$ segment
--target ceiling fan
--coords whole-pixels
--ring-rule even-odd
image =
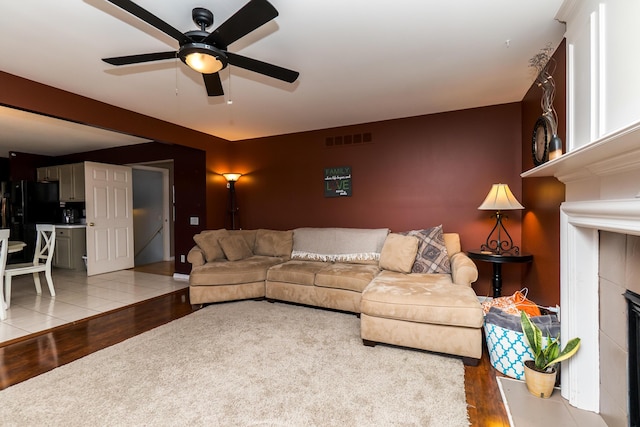
[[[266,0],[251,0],[211,33],[205,30],[213,24],[213,13],[205,8],[194,8],[192,12],[193,21],[200,29],[183,33],[130,0],[107,0],[113,4],[153,26],[178,41],[180,48],[176,51],[161,52],[106,58],[101,60],[116,66],[179,58],[191,68],[198,72],[202,73],[208,96],[220,96],[224,93],[218,72],[229,64],[287,82],[292,83],[300,76],[298,72],[226,51],[229,45],[278,16],[277,10]]]

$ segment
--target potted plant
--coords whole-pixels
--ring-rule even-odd
[[[533,394],[542,398],[549,398],[552,394],[556,379],[557,371],[555,367],[556,364],[573,356],[578,350],[580,346],[580,338],[574,338],[568,341],[564,349],[560,350],[559,338],[548,337],[544,341],[541,329],[533,323],[525,312],[521,311],[521,323],[523,332],[526,339],[534,356],[534,360],[528,360],[524,362],[525,382],[529,391]]]

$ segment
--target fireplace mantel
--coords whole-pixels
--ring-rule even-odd
[[[640,235],[640,121],[565,154],[561,157],[521,174],[523,178],[553,176],[565,184],[565,199],[560,208],[560,245],[561,249],[560,276],[561,336],[582,338],[582,348],[577,356],[563,363],[562,376],[562,395],[574,406],[596,412],[600,410],[600,345],[599,254],[599,231],[608,231],[625,234]]]
[[[554,176],[563,183],[568,183],[594,177],[602,177],[627,171],[640,169],[640,121],[603,137],[586,145],[573,150],[558,158],[521,174],[522,178],[533,177],[543,177]]]

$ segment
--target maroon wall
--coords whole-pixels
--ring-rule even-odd
[[[243,228],[264,228],[287,229],[304,226],[371,227],[390,227],[394,232],[443,224],[445,231],[460,232],[464,250],[478,248],[485,240],[494,223],[490,218],[491,213],[477,210],[493,183],[506,182],[520,199],[521,118],[520,103],[502,105],[309,132],[243,141],[233,145],[234,171],[245,174],[236,185],[240,223]],[[324,168],[351,166],[353,191],[351,197],[324,198]],[[327,137],[367,134],[371,133],[371,142],[327,147]],[[474,288],[479,295],[490,295],[491,267],[479,262],[481,278]],[[520,213],[515,211],[506,225],[519,244],[520,228]],[[520,271],[505,268],[505,288],[519,287]]]
[[[220,148],[228,143],[226,140],[137,113],[68,92],[29,80],[0,71],[0,105],[12,107],[74,122],[93,126],[167,143],[175,143],[205,150]]]
[[[53,157],[34,154],[17,152],[11,152],[6,160],[7,160],[9,180],[14,181],[26,180],[27,181],[35,181],[37,177],[36,174],[37,167],[52,166]]]
[[[534,261],[523,277],[523,284],[529,288],[529,296],[540,305],[554,306],[560,302],[560,204],[564,201],[565,191],[564,185],[552,176],[541,178],[523,178],[523,204],[526,208],[523,218],[522,240],[524,250],[534,255]],[[540,105],[542,91],[534,83],[522,101],[522,166],[523,172],[534,167],[531,150],[533,129],[537,119],[542,113]],[[556,94],[554,106],[558,116],[558,134],[562,140],[566,142],[566,47],[564,41],[552,56],[556,62],[556,69],[553,75],[556,86]]]

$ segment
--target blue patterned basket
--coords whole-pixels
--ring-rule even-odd
[[[522,332],[515,331],[501,327],[497,325],[485,322],[484,326],[488,351],[489,351],[490,361],[493,367],[504,375],[520,380],[524,380],[524,361],[529,360],[533,360],[534,356],[531,351]],[[543,337],[543,344],[547,339]]]

